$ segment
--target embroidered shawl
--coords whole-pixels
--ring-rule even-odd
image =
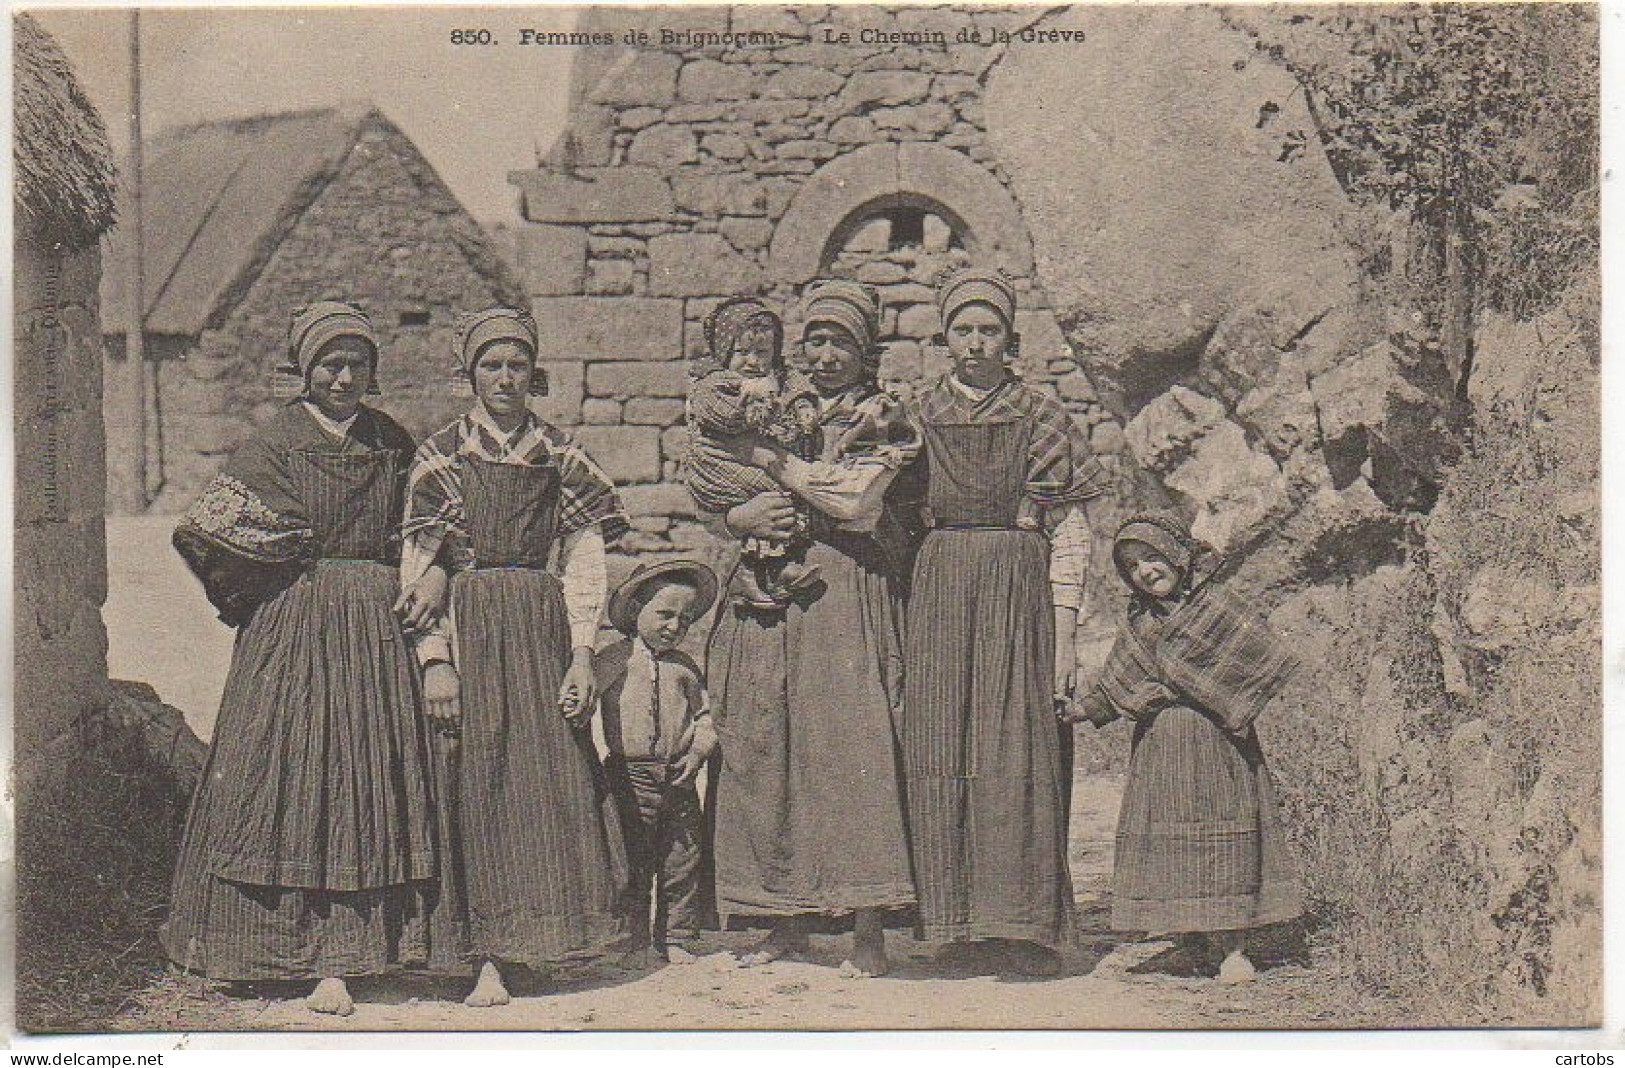
[[[1109,655],[1095,691],[1086,702],[1090,719],[1100,722],[1121,715],[1138,720],[1175,703],[1207,710],[1228,730],[1239,733],[1245,730],[1296,673],[1300,662],[1269,625],[1257,616],[1246,602],[1213,582],[1196,588],[1186,599],[1165,612],[1137,600]]]
[[[412,451],[411,436],[390,417],[363,405],[342,442],[320,428],[301,402],[293,401],[225,463],[182,519],[173,536],[173,544],[203,584],[209,600],[229,626],[245,624],[259,604],[286,587],[321,554],[307,502],[302,500],[289,470],[289,456],[295,449],[331,452],[394,451],[398,476],[390,522],[399,514],[407,461]]]

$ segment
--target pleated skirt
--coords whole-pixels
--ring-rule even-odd
[[[914,902],[896,733],[901,697],[901,650],[899,610],[881,551],[870,539],[851,536],[835,546],[820,540],[808,548],[807,563],[817,565],[827,587],[817,600],[776,613],[726,607],[711,664],[711,689],[721,747],[721,766],[716,787],[714,845],[717,907],[724,919],[745,923],[787,916],[845,917],[859,908],[904,909]]]
[[[908,613],[903,752],[922,938],[938,942],[1008,937],[1058,947],[1071,937],[1073,902],[1066,852],[1062,772],[1053,702],[1054,628],[1048,580],[1048,547],[1041,533],[1010,530],[937,530],[928,535],[918,559]]]
[[[542,570],[494,568],[461,572],[454,577],[451,596],[461,682],[462,750],[455,802],[468,907],[470,949],[474,956],[533,966],[600,954],[624,942],[627,934],[624,911],[630,876],[622,828],[588,729],[571,728],[559,711],[558,692],[568,663],[570,638],[559,580]]]
[[[1255,733],[1237,740],[1198,710],[1177,706],[1164,709],[1136,727],[1116,841],[1112,922],[1117,930],[1164,934],[1242,929],[1289,921],[1302,913],[1299,884],[1287,851],[1278,802]]]
[[[445,882],[444,846],[451,834],[439,794],[455,758],[450,739],[431,735],[420,712],[415,665],[393,615],[397,584],[395,568],[372,562],[327,560],[261,607],[239,633],[215,729],[209,765],[190,809],[172,887],[170,916],[160,935],[171,959],[215,978],[244,980],[337,977],[376,973],[397,965],[448,967],[462,956],[461,910],[454,883]]]

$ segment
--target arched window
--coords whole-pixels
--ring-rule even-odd
[[[927,198],[904,194],[868,205],[851,215],[834,229],[821,258],[821,273],[847,274],[866,258],[884,257],[890,253],[908,252],[936,255],[967,248],[965,224],[947,208]]]

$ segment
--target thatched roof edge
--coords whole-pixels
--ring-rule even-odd
[[[31,229],[47,238],[78,249],[89,245],[115,222],[114,169],[105,126],[79,84],[66,57],[54,39],[29,14],[14,15],[14,194],[19,230]]]

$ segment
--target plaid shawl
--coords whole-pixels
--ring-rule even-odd
[[[1244,732],[1295,673],[1300,663],[1267,624],[1256,616],[1245,601],[1211,582],[1194,590],[1188,599],[1164,613],[1140,600],[1131,607],[1129,618],[1115,642],[1094,693],[1085,702],[1093,707],[1088,718],[1098,722],[1120,714],[1138,721],[1171,704],[1187,704],[1210,712],[1230,732]]]
[[[1085,500],[1106,492],[1110,477],[1091,451],[1084,430],[1055,398],[1034,389],[1013,375],[978,402],[970,399],[944,375],[920,400],[918,416],[921,423],[944,425],[1033,421],[1033,435],[1029,448],[1027,493],[1035,503],[1046,507]]]
[[[556,465],[559,471],[560,496],[556,537],[561,540],[580,530],[601,524],[606,542],[613,542],[630,528],[612,481],[570,436],[527,411],[525,421],[509,436],[493,425],[479,401],[466,415],[426,439],[418,448],[407,479],[407,504],[402,536],[424,535],[442,540],[455,567],[472,559],[465,523],[461,473],[457,458],[464,455],[491,462],[538,466]]]

